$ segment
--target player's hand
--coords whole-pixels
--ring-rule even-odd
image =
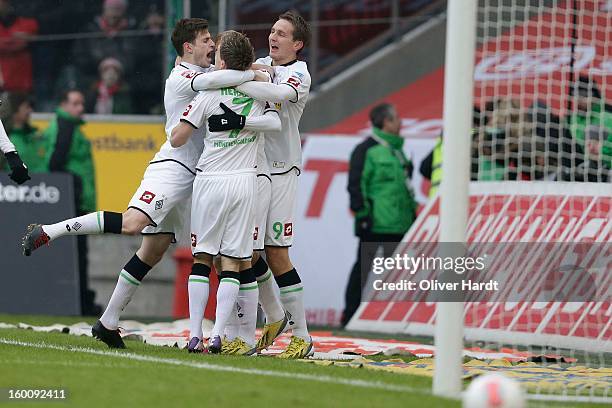
[[[271,77],[267,71],[258,70],[254,70],[255,75],[254,77],[254,81],[265,82],[271,82]]]
[[[260,70],[265,71],[269,74],[272,79],[274,78],[275,74],[274,68],[270,66],[262,64],[252,64],[251,69],[255,71]]]
[[[365,233],[367,233],[371,231],[372,225],[372,220],[369,214],[367,214],[356,218],[356,234],[357,236],[361,236]]]
[[[243,129],[246,123],[246,116],[237,114],[223,103],[220,103],[220,107],[223,109],[224,113],[220,115],[213,115],[209,117],[208,122],[208,127],[210,132],[216,132],[232,130],[237,129]]]
[[[27,166],[23,162],[19,156],[17,152],[8,152],[10,153],[5,153],[5,157],[12,172],[9,176],[12,180],[18,184],[22,184],[26,181],[31,179],[28,173]]]

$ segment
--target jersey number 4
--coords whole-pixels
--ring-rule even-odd
[[[254,98],[242,97],[235,97],[231,102],[235,105],[240,105],[245,104],[240,114],[244,116],[248,116],[252,108],[254,102]],[[230,132],[229,138],[236,138],[242,129],[235,129]]]

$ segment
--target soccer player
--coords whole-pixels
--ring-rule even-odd
[[[176,242],[175,236],[186,232],[189,222],[184,220],[189,216],[192,186],[195,175],[195,167],[203,148],[202,136],[192,138],[180,148],[173,148],[169,142],[171,130],[177,125],[182,114],[199,90],[235,85],[254,79],[255,74],[252,70],[244,71],[227,70],[212,72],[211,63],[215,45],[208,30],[208,23],[204,18],[181,19],[173,29],[172,39],[173,45],[182,62],[172,70],[166,82],[164,100],[167,119],[165,128],[168,140],[164,143],[147,168],[140,185],[130,202],[127,210],[123,213],[100,211],[49,225],[31,224],[23,240],[23,252],[27,257],[34,250],[62,236],[109,233],[133,235],[140,233],[144,234],[141,246],[120,272],[117,284],[105,312],[92,329],[92,334],[112,348],[126,348],[118,329],[119,316],[149,270],[159,262],[171,243]]]
[[[249,308],[256,311],[257,293],[257,284],[250,268],[250,261],[253,250],[252,230],[254,226],[253,211],[256,189],[257,140],[259,131],[280,131],[281,123],[276,110],[267,108],[265,102],[256,101],[232,87],[200,92],[184,111],[181,121],[172,131],[171,145],[178,148],[199,135],[192,131],[202,128],[207,119],[219,113],[236,117],[234,110],[240,111],[240,126],[233,130],[217,131],[211,126],[204,140],[205,147],[196,167],[197,174],[193,186],[191,227],[192,249],[194,264],[189,280],[190,332],[189,352],[201,352],[204,348],[202,342],[202,326],[203,312],[208,296],[208,279],[214,256],[221,255],[220,283],[217,292],[216,317],[208,345],[208,352],[219,353],[222,347],[221,336],[230,317],[239,292],[243,274],[251,273],[250,289],[256,290]],[[254,60],[254,51],[247,37],[235,31],[226,31],[219,36],[215,60],[219,69],[247,70]],[[255,352],[254,324],[251,339],[243,339],[250,344],[250,354]]]
[[[30,179],[27,166],[22,161],[15,147],[8,137],[8,136],[1,121],[0,122],[0,150],[4,155],[7,162],[11,170],[9,177],[18,184],[22,184],[26,181]]]
[[[288,249],[293,243],[293,218],[297,189],[297,180],[301,166],[301,143],[298,125],[308,97],[311,81],[306,63],[298,60],[298,55],[309,42],[310,32],[308,25],[299,14],[291,11],[282,14],[272,27],[269,37],[269,56],[255,62],[273,68],[275,83],[244,83],[236,89],[258,100],[265,100],[276,104],[279,109],[282,125],[281,132],[265,132],[265,151],[271,175],[271,195],[265,230],[265,252],[271,273],[266,262],[256,253],[253,258],[253,268],[259,287],[259,301],[266,315],[267,322],[257,345],[258,351],[265,349],[282,333],[287,323],[292,330],[291,343],[279,358],[302,358],[314,354],[314,348],[307,328],[303,300],[303,288],[300,277],[290,260]],[[280,302],[277,295],[274,281],[270,279],[272,273],[280,290]]]

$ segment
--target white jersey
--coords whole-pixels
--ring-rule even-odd
[[[150,163],[154,163],[164,161],[175,161],[181,164],[192,172],[195,172],[195,167],[204,147],[203,140],[204,132],[199,130],[195,131],[193,136],[189,139],[185,145],[174,149],[169,142],[172,129],[179,123],[181,116],[189,104],[198,93],[192,88],[192,81],[194,77],[200,74],[212,71],[215,67],[204,68],[184,62],[181,64],[173,68],[165,83],[164,104],[167,118],[165,128],[167,139],[153,159]]]
[[[274,84],[286,84],[295,90],[295,97],[281,105],[276,103],[276,108],[279,112],[282,125],[282,132],[265,132],[265,152],[271,174],[280,174],[288,172],[293,168],[301,169],[302,154],[301,149],[301,140],[298,126],[308,97],[311,84],[311,78],[305,62],[301,61],[295,61],[285,66],[275,66]],[[257,64],[272,66],[272,60],[270,56],[256,60]]]
[[[15,147],[8,137],[8,136],[5,130],[1,121],[0,122],[0,151],[3,153],[7,153],[11,152],[16,151]]]
[[[239,129],[221,132],[205,132],[204,145],[204,150],[197,164],[196,170],[206,174],[210,173],[225,174],[240,172],[255,172],[257,160],[258,137],[259,133],[245,129]],[[261,116],[265,112],[266,102],[257,101],[232,87],[219,89],[200,92],[193,100],[182,114],[181,120],[190,124],[196,129],[206,129],[208,116],[224,113],[219,104],[223,103],[232,110],[248,117]],[[194,132],[190,139],[198,137],[198,133]]]

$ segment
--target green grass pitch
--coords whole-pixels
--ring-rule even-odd
[[[244,357],[188,354],[185,350],[147,345],[139,342],[127,341],[128,351],[111,351],[102,343],[88,337],[79,337],[56,333],[41,333],[18,329],[0,329],[0,387],[4,395],[0,397],[0,404],[10,406],[46,406],[44,402],[6,402],[7,389],[38,389],[61,388],[67,390],[67,400],[48,402],[51,406],[106,407],[117,404],[132,407],[273,407],[277,406],[306,407],[460,407],[459,401],[437,398],[430,394],[431,378],[340,367],[325,367],[293,361],[284,361],[268,357]],[[13,323],[47,324],[60,322],[68,324],[84,320],[80,318],[31,317],[0,315],[0,322]],[[539,402],[529,406],[590,406],[586,404],[556,404]]]

